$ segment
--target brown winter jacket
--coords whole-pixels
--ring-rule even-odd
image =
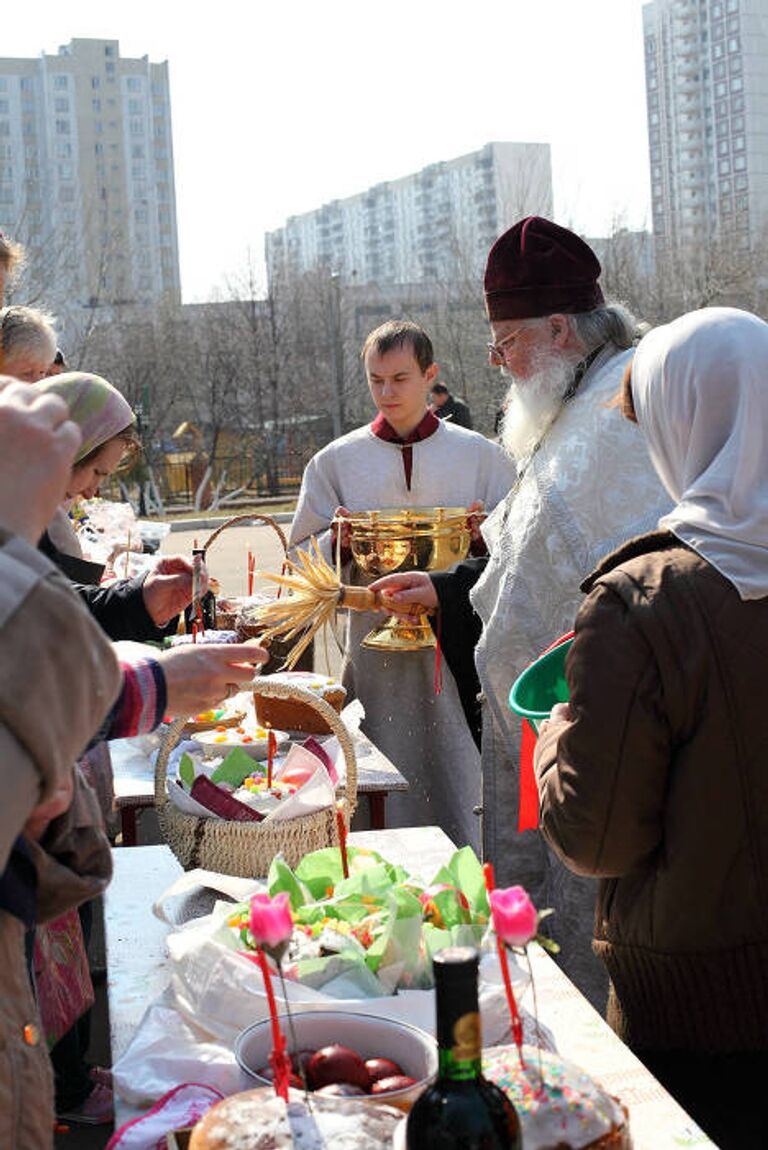
[[[51,563],[21,540],[0,530],[0,835],[0,872],[10,872],[9,855],[33,807],[58,786],[107,714],[120,686],[120,671],[109,642]],[[40,1030],[24,954],[24,921],[6,908],[0,908],[0,1146],[5,1150],[49,1150],[53,1142],[53,1093],[50,1066]],[[39,842],[26,846],[36,879],[36,920],[52,918],[105,888],[111,869],[109,845],[101,829],[99,809],[90,790],[77,778],[71,809],[51,823]],[[21,888],[35,890],[32,882],[23,882]]]
[[[637,538],[607,558],[583,586],[590,593],[579,613],[567,668],[574,722],[549,722],[536,745],[535,767],[539,783],[541,828],[549,843],[574,871],[602,878],[596,911],[595,950],[607,965],[615,993],[611,1023],[634,1048],[720,1052],[768,1049],[768,598],[743,602],[730,581],[669,533]]]

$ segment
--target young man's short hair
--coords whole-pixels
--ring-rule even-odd
[[[444,384],[440,382],[433,384],[430,390],[430,394],[446,395],[446,397],[449,393],[448,387]]]
[[[382,356],[395,349],[410,346],[420,369],[424,373],[434,362],[434,352],[431,340],[422,327],[410,321],[394,320],[382,324],[368,335],[362,348],[361,357],[364,361],[371,350]]]

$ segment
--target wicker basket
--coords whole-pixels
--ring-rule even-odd
[[[229,821],[186,814],[176,807],[166,794],[167,760],[178,741],[185,721],[178,719],[171,724],[158,754],[155,773],[155,802],[161,831],[182,866],[187,870],[200,867],[217,872],[251,878],[266,875],[273,858],[280,852],[291,867],[295,867],[305,853],[339,843],[336,809],[325,809],[289,820],[254,822]],[[346,761],[346,783],[340,805],[347,830],[355,810],[357,790],[357,765],[352,740],[346,728],[333,708],[311,691],[282,683],[270,683],[268,679],[254,681],[253,692],[258,696],[297,700],[313,707],[328,723],[341,746]]]
[[[249,513],[235,516],[224,521],[209,537],[203,544],[203,548],[206,553],[219,536],[231,526],[259,521],[272,528],[278,536],[285,554],[287,554],[287,539],[281,527],[273,518],[265,514]],[[242,619],[239,612],[228,612],[220,609],[217,604],[216,615],[216,625],[218,629],[236,631],[240,640],[258,638],[266,628],[264,625]],[[281,669],[297,640],[288,641],[276,639],[269,644],[270,659],[264,670],[265,675]],[[295,669],[313,671],[313,647],[311,643],[297,662]]]

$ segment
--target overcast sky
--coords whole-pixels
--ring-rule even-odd
[[[185,301],[203,300],[247,263],[249,249],[261,260],[264,234],[290,216],[475,149],[492,140],[549,142],[552,150],[556,219],[591,235],[606,234],[617,220],[631,227],[650,226],[641,0],[275,0],[223,0],[205,4],[175,0],[40,0],[36,3],[13,3],[3,22],[0,53],[5,56],[32,56],[55,51],[73,37],[118,38],[122,55],[169,61],[182,284]]]

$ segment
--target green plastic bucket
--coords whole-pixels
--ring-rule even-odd
[[[543,654],[523,671],[511,688],[508,702],[511,710],[529,721],[538,733],[540,723],[549,717],[553,705],[558,702],[565,703],[569,698],[569,692],[565,674],[565,658],[573,640],[569,637]]]

